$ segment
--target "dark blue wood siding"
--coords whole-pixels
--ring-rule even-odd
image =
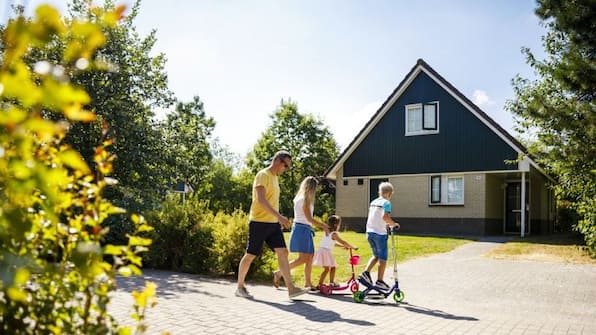
[[[516,160],[517,152],[425,73],[421,71],[406,90],[344,163],[344,176],[365,176],[476,171],[508,170],[517,169],[517,164],[506,164],[504,160]],[[439,101],[439,133],[429,135],[405,136],[405,105],[432,101]]]

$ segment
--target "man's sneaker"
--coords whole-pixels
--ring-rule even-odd
[[[364,271],[359,277],[359,280],[364,284],[368,286],[372,286],[372,279],[369,272],[368,271]]]
[[[304,288],[294,287],[293,289],[288,291],[289,298],[292,299],[303,294],[307,293],[309,290],[309,288]]]
[[[385,293],[389,291],[390,289],[389,285],[383,281],[379,280],[377,280],[375,284],[376,287],[381,291]]]
[[[254,297],[247,291],[248,290],[244,287],[240,287],[242,288],[237,288],[235,294],[237,297],[241,297],[251,299]]]

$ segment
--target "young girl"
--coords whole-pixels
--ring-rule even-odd
[[[345,248],[358,249],[340,238],[338,230],[340,229],[341,219],[338,215],[333,215],[328,218],[327,224],[329,227],[330,233],[325,235],[321,241],[318,249],[314,256],[313,265],[325,267],[320,276],[318,288],[323,285],[327,275],[329,272],[330,282],[330,286],[335,287],[339,286],[334,281],[335,278],[336,262],[332,254],[332,250],[335,244],[342,246]]]

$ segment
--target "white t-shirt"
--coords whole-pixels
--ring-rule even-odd
[[[305,197],[301,196],[299,197],[294,199],[294,222],[295,222],[312,226],[310,222],[307,219],[303,209],[304,202],[304,198]],[[314,210],[314,203],[310,205],[310,211],[311,217]]]
[[[337,233],[336,231],[332,231],[327,235],[322,238],[320,243],[319,246],[320,248],[331,249],[335,246],[335,242],[332,238],[333,235]]]
[[[386,223],[383,219],[384,213],[391,213],[391,202],[383,197],[379,197],[371,202],[369,208],[368,219],[367,217],[366,233],[371,232],[382,235],[387,235],[387,227]]]

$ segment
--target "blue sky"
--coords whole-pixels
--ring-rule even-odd
[[[514,97],[511,80],[517,74],[531,78],[533,74],[520,50],[524,45],[542,57],[541,38],[545,33],[534,13],[535,0],[506,0],[500,1],[478,0],[429,0],[411,1],[389,0],[247,0],[243,1],[225,0],[143,0],[135,25],[141,36],[155,28],[158,41],[153,51],[166,54],[170,88],[180,100],[189,101],[197,94],[204,101],[206,113],[217,121],[215,135],[234,152],[243,155],[250,150],[261,134],[271,123],[270,115],[278,107],[281,100],[290,98],[298,103],[299,111],[319,116],[331,130],[343,150],[419,59],[423,59],[449,82],[514,135],[512,116],[504,108],[505,101]],[[11,0],[31,8],[44,1],[33,0],[27,1]],[[47,1],[64,10],[64,1]]]

